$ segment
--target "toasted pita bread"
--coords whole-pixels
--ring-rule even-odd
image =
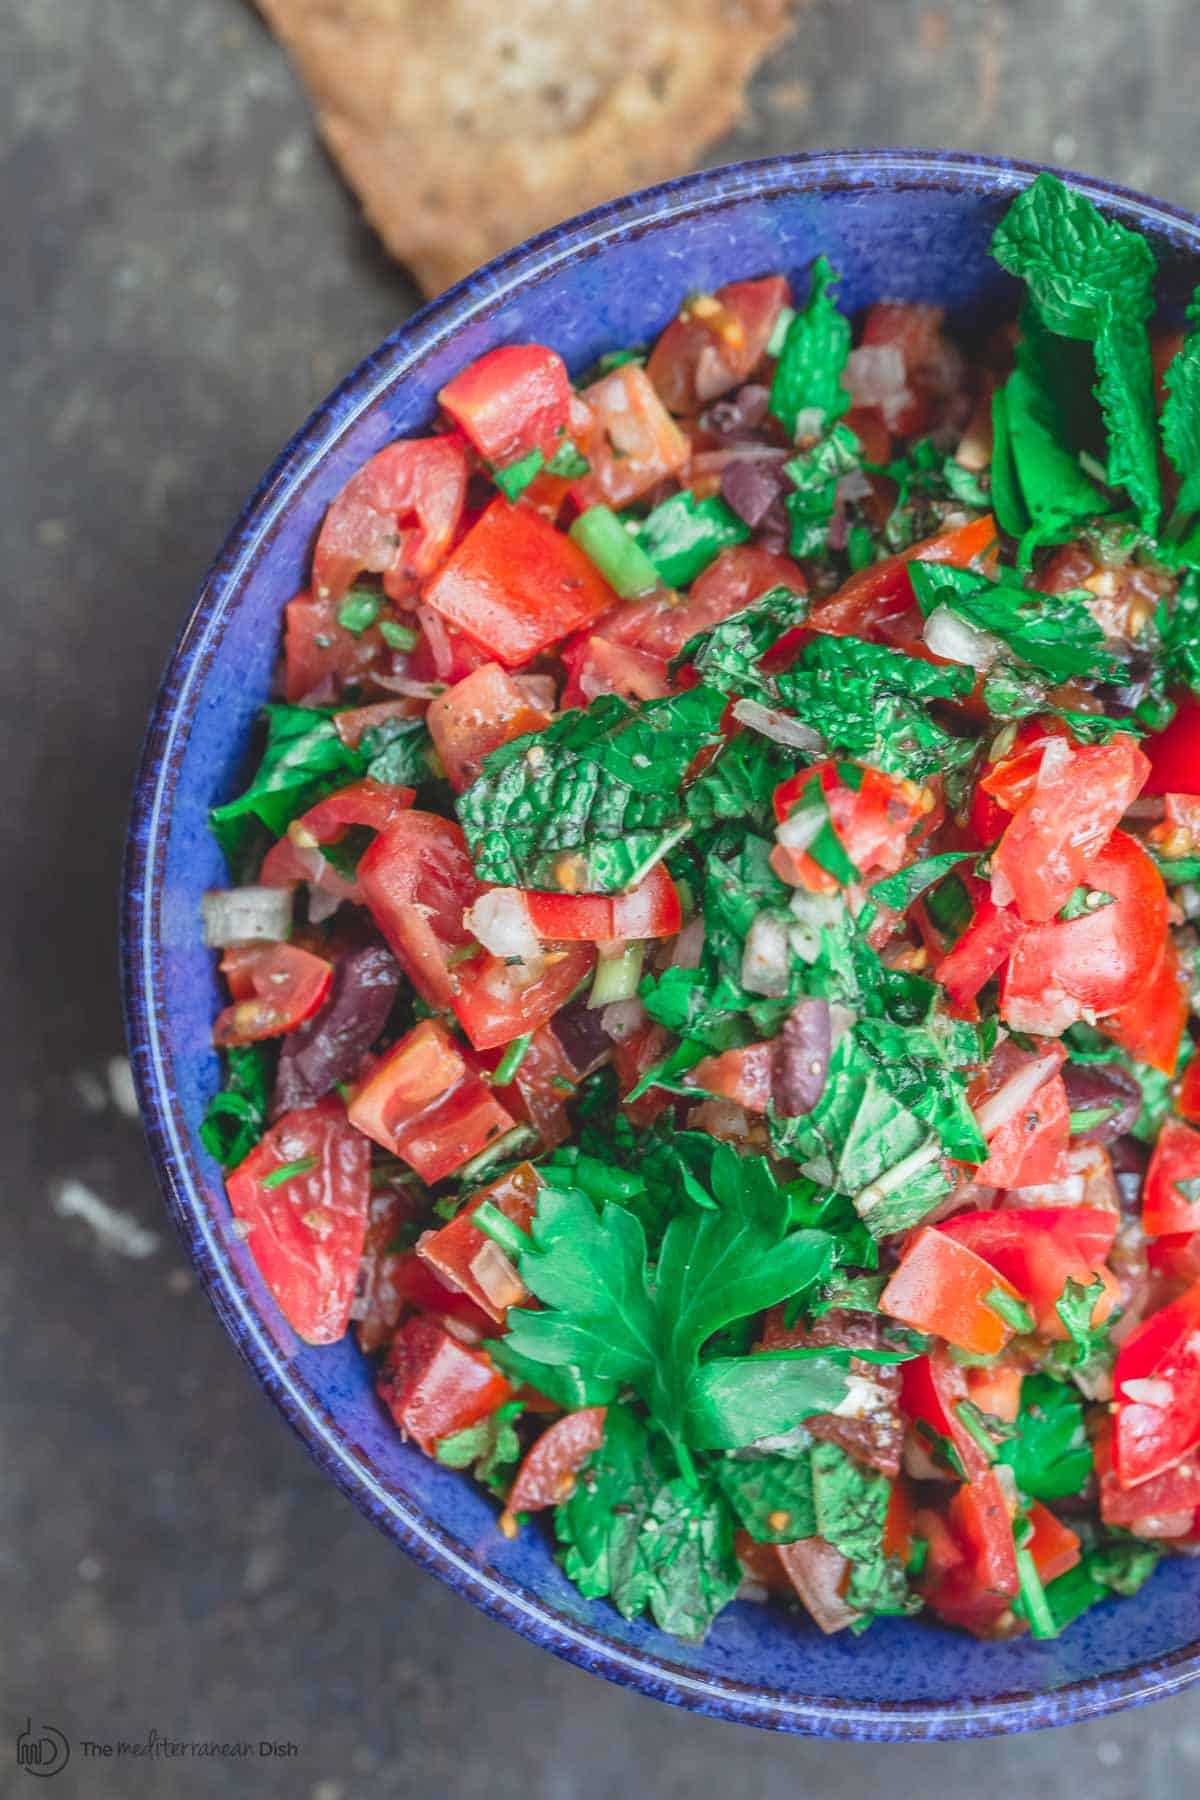
[[[793,0],[258,0],[264,15],[288,48],[311,90],[323,136],[388,248],[432,293],[532,232],[608,198],[679,172],[738,117],[744,83],[760,57],[784,32]]]

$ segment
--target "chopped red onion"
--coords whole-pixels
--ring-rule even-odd
[[[822,1096],[826,1082],[831,1049],[831,1020],[829,1002],[823,998],[803,998],[794,1005],[776,1040],[772,1085],[772,1094],[775,1110],[781,1117],[797,1117],[811,1112]]]
[[[549,1028],[558,1041],[564,1055],[578,1077],[582,1077],[600,1066],[611,1055],[612,1039],[604,1027],[604,1012],[589,1007],[585,999],[569,1003],[553,1016]]]
[[[1140,1085],[1131,1073],[1114,1064],[1090,1065],[1069,1062],[1064,1066],[1063,1075],[1070,1109],[1074,1114],[1107,1107],[1108,1117],[1075,1133],[1076,1139],[1104,1145],[1112,1143],[1131,1130],[1141,1110],[1142,1098]]]
[[[771,461],[759,456],[733,456],[721,472],[720,495],[735,513],[754,530],[762,525],[785,489],[785,479],[782,473],[782,459],[770,452]]]
[[[646,1022],[647,1016],[644,1005],[638,997],[612,1002],[600,1009],[599,1016],[605,1033],[612,1042],[620,1043],[640,1030]]]
[[[383,1030],[394,1001],[400,978],[400,968],[385,945],[373,944],[348,952],[336,960],[329,995],[317,1012],[282,1038],[273,1103],[274,1117],[316,1103],[338,1083],[356,1078],[364,1057]]]

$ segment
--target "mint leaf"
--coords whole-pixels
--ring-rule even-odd
[[[756,1542],[786,1543],[816,1535],[816,1519],[810,1454],[806,1450],[795,1456],[778,1455],[726,1456],[715,1465],[716,1480],[744,1528]]]
[[[417,787],[431,780],[430,754],[433,742],[423,719],[388,719],[362,733],[360,752],[367,759],[366,776],[386,784]]]
[[[664,586],[675,589],[688,586],[707,568],[724,548],[743,542],[750,536],[750,529],[717,494],[699,500],[687,489],[664,500],[648,514],[635,534],[637,544],[653,563]]]
[[[790,521],[790,550],[793,557],[805,558],[823,555],[829,549],[829,533],[835,508],[837,487],[843,476],[858,468],[861,462],[862,447],[855,433],[846,425],[838,424],[814,445],[801,451],[784,465],[783,473],[791,484],[792,491],[784,497]]]
[[[635,883],[689,829],[682,797],[683,778],[699,750],[718,742],[725,697],[711,688],[698,687],[635,709],[612,694],[599,697],[585,709],[569,711],[544,730],[515,740],[487,756],[481,774],[456,802],[479,879],[511,885],[578,892],[617,892]]]
[[[810,605],[806,594],[796,594],[783,585],[769,590],[749,605],[689,640],[668,665],[673,677],[684,665],[693,665],[702,682],[727,693],[759,699],[769,704],[778,703],[778,690],[773,678],[759,668],[760,661],[787,631],[805,622]]]
[[[1196,327],[1198,292],[1190,311],[1193,327],[1167,369],[1164,380],[1166,392],[1161,418],[1162,441],[1167,454],[1181,477],[1179,493],[1169,526],[1169,535],[1178,541],[1200,511],[1200,331]]]
[[[850,349],[850,325],[828,295],[837,278],[823,255],[814,261],[808,302],[790,321],[779,357],[770,392],[769,410],[783,425],[790,438],[795,438],[799,422],[804,422],[806,435],[817,436],[848,411],[851,399],[841,380]]]
[[[795,771],[796,751],[748,729],[729,738],[685,794],[686,811],[695,831],[705,831],[731,820],[746,820],[759,830],[774,830],[773,794],[776,787]]]
[[[1046,595],[1025,588],[1011,572],[1002,571],[996,580],[975,572],[915,561],[909,569],[915,593],[925,616],[943,605],[970,624],[1001,639],[1018,659],[1057,682],[1080,678],[1117,681],[1123,680],[1125,665],[1107,650],[1104,635],[1077,592]]]
[[[872,884],[868,891],[869,898],[878,904],[899,912],[904,911],[927,890],[943,880],[945,876],[962,862],[971,858],[974,852],[947,852],[919,860],[894,874]]]
[[[897,1559],[884,1557],[883,1536],[892,1485],[888,1477],[859,1463],[835,1442],[817,1442],[811,1452],[813,1492],[818,1534],[849,1560],[851,1568],[846,1588],[846,1601],[865,1614],[909,1614],[919,1609],[920,1601],[909,1593],[905,1571]]]

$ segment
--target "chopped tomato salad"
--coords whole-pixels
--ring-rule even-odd
[[[1151,384],[1155,265],[1143,242],[1046,175],[1015,200],[992,251],[1028,288],[1019,329],[959,342],[936,307],[887,300],[849,318],[826,260],[686,295],[653,344],[571,371],[551,345],[501,344],[448,380],[426,435],[385,446],[330,498],[304,591],[285,596],[278,691],[250,783],[212,813],[231,884],[204,897],[204,927],[227,992],[212,1029],[225,1069],[201,1135],[226,1172],[232,1231],[287,1325],[310,1346],[356,1336],[385,1412],[417,1451],[478,1480],[496,1499],[499,1532],[546,1531],[581,1593],[695,1641],[735,1599],[790,1603],[830,1633],[908,1614],[987,1638],[1058,1635],[1086,1610],[1137,1590],[1163,1556],[1200,1547],[1200,326],[1177,342],[1157,423]],[[1063,403],[1084,339],[1097,373]]]

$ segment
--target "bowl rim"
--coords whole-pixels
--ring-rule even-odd
[[[703,1714],[796,1734],[862,1741],[925,1741],[984,1737],[1085,1720],[1179,1692],[1200,1679],[1200,1641],[1162,1657],[1046,1692],[1019,1691],[987,1700],[869,1703],[788,1695],[721,1678],[706,1677],[650,1654],[625,1648],[596,1630],[576,1623],[469,1560],[404,1497],[388,1490],[360,1449],[351,1444],[291,1367],[236,1276],[207,1218],[202,1186],[171,1077],[162,1021],[166,1006],[156,941],[168,819],[189,724],[229,606],[297,489],[378,397],[469,321],[556,270],[686,214],[706,212],[740,200],[809,190],[925,188],[1015,194],[1049,165],[945,150],[862,148],[777,155],[700,170],[608,202],[544,231],[500,256],[429,302],[383,341],[321,402],[276,458],[239,514],[203,581],[171,654],[147,729],[134,788],[122,884],[121,953],[126,1030],[143,1122],[168,1208],[211,1302],[242,1356],[318,1464],[368,1517],[420,1563],[486,1614],[567,1661],[633,1690]],[[1104,208],[1200,255],[1200,218],[1119,185],[1052,169]]]

